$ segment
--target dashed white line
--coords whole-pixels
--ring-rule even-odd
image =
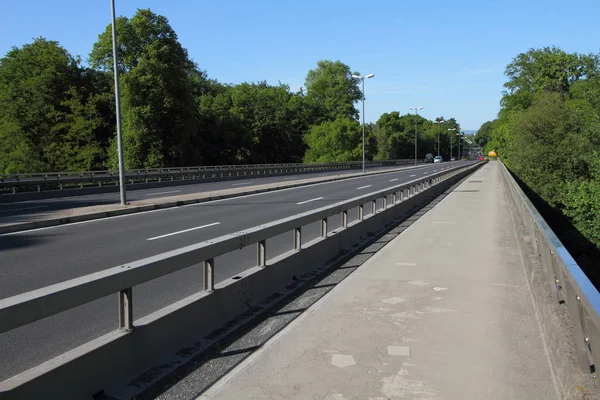
[[[415,174],[411,175],[408,177],[414,177],[417,175]]]
[[[146,194],[146,196],[160,195],[165,194],[177,193],[181,192],[180,190],[176,190],[174,191],[158,192]]]
[[[17,208],[2,210],[0,210],[0,214],[1,213],[16,211],[20,211],[25,210],[36,209],[45,208],[49,206],[47,205],[43,205],[41,206],[27,207],[21,208]]]
[[[435,169],[434,168],[433,172],[437,172],[439,170]]]
[[[425,175],[429,174],[429,172],[424,172],[423,175]]]
[[[320,197],[316,198],[308,200],[302,201],[297,203],[297,205],[300,205],[315,201],[323,199],[325,197]]]
[[[159,236],[146,239],[147,241],[151,241],[175,235],[189,232],[217,225],[221,224],[219,223],[221,222],[217,222],[213,223],[184,230],[171,233]]]
[[[245,183],[240,183],[232,184],[232,186],[239,186],[251,184],[253,182],[243,182]]]
[[[371,187],[373,185],[367,185],[365,186],[363,186],[356,189],[359,190]]]
[[[394,178],[396,179],[391,179],[390,182],[398,181],[400,179],[398,178]]]

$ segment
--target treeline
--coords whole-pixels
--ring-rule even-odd
[[[585,240],[600,248],[600,54],[569,54],[554,46],[540,49],[532,49],[515,57],[506,69],[507,80],[501,103],[502,108],[496,120],[484,123],[475,139],[488,150],[495,149],[513,173],[548,206],[566,216],[584,237],[563,235],[563,239],[579,250],[580,256],[587,252]]]
[[[212,79],[191,60],[166,18],[147,10],[140,10],[131,18],[121,17],[117,19],[123,138],[126,169],[199,165],[292,162],[324,162],[360,160],[362,156],[362,133],[355,105],[363,96],[349,66],[339,61],[319,61],[315,69],[308,71],[304,88],[294,93],[287,84],[270,85],[265,82],[235,84],[224,84]],[[116,169],[117,162],[111,27],[107,26],[93,46],[86,63],[53,41],[42,38],[11,50],[0,61],[0,173],[12,173],[81,170]],[[402,115],[394,112],[382,116],[376,124],[367,126],[367,159],[414,158],[414,131],[416,122],[419,135],[419,159],[427,153],[437,154],[437,134],[441,132],[441,154],[448,158],[450,149],[448,128],[460,128],[453,118],[442,126],[415,115]]]

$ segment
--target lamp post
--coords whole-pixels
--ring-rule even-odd
[[[116,117],[117,139],[119,176],[120,188],[120,202],[123,206],[127,204],[126,198],[125,175],[124,163],[123,146],[121,127],[120,93],[117,51],[117,36],[115,10],[115,1],[111,0],[112,32],[113,62],[115,86],[115,97]]]
[[[415,112],[415,161],[415,165],[417,165],[417,119],[418,111],[424,108],[422,107],[424,106],[420,106],[418,107],[409,107],[410,110],[414,110]]]
[[[362,84],[362,118],[363,122],[362,127],[362,155],[363,161],[362,165],[363,173],[365,173],[365,98],[364,85],[365,79],[369,79],[374,77],[373,73],[366,75],[361,77],[360,75],[352,75],[352,78],[361,80]]]
[[[459,162],[461,160],[461,156],[460,149],[461,139],[464,134],[464,132],[460,132],[462,133],[458,134],[458,158]]]
[[[442,119],[438,121],[434,121],[435,124],[438,124],[439,127],[438,132],[438,140],[437,155],[440,156],[440,140],[441,128],[441,124],[446,122],[446,121]]]
[[[450,144],[450,159],[452,159],[453,142],[452,140],[453,138],[454,133],[450,134],[451,143]],[[456,131],[456,128],[448,128],[448,131]]]

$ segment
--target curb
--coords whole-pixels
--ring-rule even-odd
[[[163,203],[135,206],[128,208],[77,215],[68,217],[56,218],[52,218],[44,220],[11,224],[10,225],[0,226],[0,234],[6,234],[73,223],[105,218],[155,210],[178,207],[186,205],[201,203],[217,200],[226,199],[248,195],[299,187],[322,183],[345,180],[367,175],[381,175],[394,172],[394,170],[386,170],[357,175],[332,178],[312,182],[308,182],[283,186],[248,191],[209,197],[174,201]],[[413,169],[418,167],[413,166],[401,169],[406,170]]]

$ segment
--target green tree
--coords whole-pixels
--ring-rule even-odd
[[[475,143],[483,148],[485,148],[488,143],[490,140],[491,134],[493,127],[493,122],[491,121],[487,121],[480,127],[475,136]]]
[[[119,67],[122,73],[123,132],[125,161],[127,168],[197,165],[203,161],[197,137],[199,117],[197,104],[194,97],[195,81],[198,77],[195,65],[189,58],[186,50],[181,46],[175,33],[165,17],[153,13],[149,10],[138,10],[132,19],[121,17],[117,18]],[[92,66],[104,71],[110,71],[112,63],[111,25],[107,27],[94,45],[89,59]],[[111,151],[112,166],[116,166],[116,155],[114,141]]]
[[[354,119],[340,117],[333,121],[328,121],[312,127],[305,137],[305,141],[308,147],[304,160],[305,162],[316,163],[357,161],[362,158],[362,132],[360,124]]]
[[[348,118],[358,118],[358,111],[355,107],[355,103],[362,99],[362,93],[359,87],[358,80],[352,78],[352,73],[349,66],[339,61],[322,60],[317,63],[317,68],[309,71],[305,80],[306,96],[311,103],[315,114],[310,122],[317,124],[326,121],[333,121],[339,117]]]
[[[65,170],[83,170],[102,166],[105,155],[104,143],[109,131],[107,121],[112,115],[112,111],[103,94],[105,79],[92,71],[81,68],[78,59],[72,56],[56,42],[38,38],[32,43],[11,50],[0,61],[0,150],[0,170],[11,173]]]

